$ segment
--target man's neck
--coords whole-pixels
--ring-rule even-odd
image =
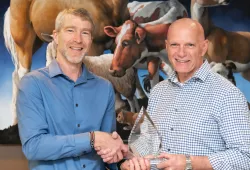
[[[61,57],[57,57],[56,59],[63,73],[69,77],[69,78],[75,82],[79,78],[82,73],[82,63],[75,64],[73,63],[68,62],[67,60]]]
[[[193,74],[191,75],[184,73],[177,73],[178,80],[180,83],[184,83],[191,78]]]

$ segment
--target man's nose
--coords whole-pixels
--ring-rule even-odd
[[[82,37],[80,33],[76,33],[74,36],[74,41],[78,43],[81,43],[82,41]]]
[[[182,46],[181,45],[178,51],[179,58],[180,57],[184,57],[186,53],[185,50],[186,49]]]

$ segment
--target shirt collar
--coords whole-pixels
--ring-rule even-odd
[[[63,73],[56,60],[57,59],[53,59],[51,63],[50,63],[48,67],[49,69],[49,76],[52,78],[58,75],[63,75]]]
[[[188,81],[192,79],[193,80],[199,80],[203,82],[204,82],[208,74],[209,74],[210,66],[207,60],[205,60],[202,65],[189,80],[186,81]],[[168,78],[169,81],[175,83],[179,83],[177,76],[177,73],[174,71]]]
[[[64,74],[61,69],[57,61],[56,60],[55,58],[53,61],[52,59],[52,61],[48,67],[49,67],[49,75],[51,78],[55,77],[59,75],[64,75]],[[81,76],[77,79],[76,84],[78,84],[86,82],[88,82],[86,81],[94,78],[93,74],[92,74],[87,70],[89,69],[85,69],[85,65],[83,64],[82,68],[82,72]],[[67,77],[66,74],[65,76]]]

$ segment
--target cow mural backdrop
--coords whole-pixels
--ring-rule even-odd
[[[120,11],[117,15],[104,18],[100,24],[96,16],[106,16],[99,10],[95,9],[91,9],[94,15],[97,20],[99,32],[96,33],[97,43],[93,46],[93,50],[98,49],[93,55],[99,55],[109,49],[114,52],[115,59],[109,60],[110,68],[110,75],[117,77],[123,76],[129,67],[134,67],[138,69],[137,71],[140,83],[143,84],[143,76],[149,73],[150,84],[153,86],[160,80],[158,74],[160,68],[160,73],[165,79],[171,68],[168,64],[167,56],[164,49],[164,37],[169,25],[176,19],[186,17],[191,17],[199,21],[203,26],[210,44],[206,57],[208,58],[214,71],[218,72],[235,83],[238,88],[244,93],[248,101],[250,102],[250,37],[250,1],[245,0],[171,0],[154,3],[144,0],[144,4],[130,0],[127,6],[127,11],[122,3],[118,7]],[[46,56],[47,43],[42,43],[37,38],[47,41],[41,36],[41,33],[50,34],[53,26],[53,19],[58,11],[54,11],[52,18],[45,20],[49,16],[38,17],[38,21],[34,22],[34,27],[39,28],[34,32],[33,28],[25,29],[18,24],[10,25],[16,32],[16,37],[21,36],[18,40],[19,48],[24,48],[19,53],[19,57],[11,57],[4,44],[4,15],[10,5],[10,0],[2,0],[0,8],[0,32],[0,50],[1,54],[0,67],[1,69],[0,80],[0,142],[11,133],[17,133],[16,129],[7,129],[12,125],[16,125],[15,110],[15,103],[16,87],[20,78],[28,71],[46,66]],[[32,55],[32,48],[35,43],[41,47]],[[123,37],[128,33],[135,35],[124,41]],[[11,12],[17,14],[20,12],[19,7],[11,9]],[[51,1],[45,0],[45,7],[53,5]],[[37,9],[29,9],[35,14],[40,11],[39,4]],[[127,112],[119,110],[118,116],[124,116]],[[23,57],[28,55],[29,61],[24,61]],[[22,0],[13,0],[16,2],[22,2]],[[88,1],[84,1],[84,3],[93,3]],[[30,43],[27,48],[25,44]],[[126,130],[121,133],[128,133]],[[135,88],[135,82],[132,87]],[[118,96],[117,100],[121,101]],[[140,92],[140,96],[144,96]],[[24,3],[19,4],[24,6]],[[129,9],[130,15],[127,12]],[[24,64],[20,65],[21,61]],[[26,4],[27,8],[30,6]],[[11,19],[18,21],[17,19]]]

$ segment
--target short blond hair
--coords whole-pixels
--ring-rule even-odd
[[[55,30],[59,32],[62,27],[62,25],[64,21],[66,15],[72,15],[80,17],[83,21],[89,21],[91,24],[92,28],[91,33],[93,34],[95,27],[93,20],[89,12],[83,8],[76,8],[78,9],[72,8],[68,8],[70,9],[65,9],[58,14],[56,18],[55,25]]]

